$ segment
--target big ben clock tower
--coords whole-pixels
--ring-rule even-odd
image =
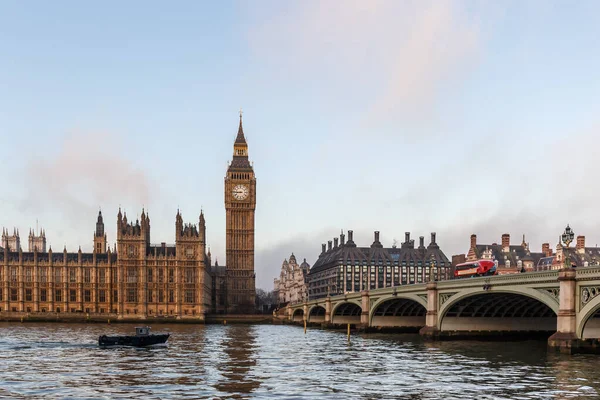
[[[253,169],[248,159],[248,147],[244,134],[242,124],[242,113],[240,110],[240,120],[238,132],[234,145],[233,159],[229,165],[225,179],[226,236],[227,288],[227,313],[249,313],[255,310],[254,237],[255,226],[254,225],[256,200],[256,180]]]

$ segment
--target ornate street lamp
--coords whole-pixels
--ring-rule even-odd
[[[430,261],[430,276],[429,281],[437,281],[435,274],[434,275],[435,258],[434,254],[431,254]]]
[[[564,259],[565,265],[566,269],[567,268],[571,267],[569,260],[569,246],[570,244],[573,240],[575,235],[569,225],[567,225],[564,232],[561,237],[562,241],[566,246],[566,250],[563,245],[563,253],[565,253]]]

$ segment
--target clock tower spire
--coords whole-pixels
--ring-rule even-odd
[[[228,167],[225,179],[226,237],[227,277],[227,313],[252,313],[255,308],[254,238],[254,221],[256,201],[256,180],[252,166],[248,159],[248,146],[244,135],[242,121],[242,112],[240,109],[240,119],[238,131],[234,144],[233,158]]]

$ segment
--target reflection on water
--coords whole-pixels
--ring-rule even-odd
[[[592,355],[567,356],[548,352],[544,341],[506,342],[422,342],[417,335],[356,335],[349,344],[344,333],[310,329],[305,336],[302,328],[287,326],[247,325],[155,325],[154,331],[171,333],[168,346],[144,349],[126,348],[100,349],[96,343],[100,334],[132,334],[134,325],[64,324],[0,324],[0,397],[89,398],[238,398],[337,398],[476,399],[565,399],[583,397],[600,398],[600,374],[595,367],[600,358]]]
[[[260,386],[260,381],[254,378],[251,374],[256,364],[256,358],[255,351],[257,346],[255,332],[256,326],[231,325],[224,328],[224,336],[222,345],[224,360],[218,363],[218,368],[221,372],[223,379],[216,383],[215,388],[220,391],[222,395],[233,394],[233,397],[244,397],[251,393]]]

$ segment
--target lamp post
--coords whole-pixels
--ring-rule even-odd
[[[434,254],[431,254],[430,259],[430,276],[429,281],[435,281],[437,280],[435,274],[434,275],[435,258]]]
[[[574,233],[568,224],[564,232],[561,237],[562,241],[566,246],[566,249],[564,245],[563,248],[565,268],[570,268],[571,266],[569,260],[569,253],[570,251],[569,246],[572,241],[573,241],[574,237]]]

